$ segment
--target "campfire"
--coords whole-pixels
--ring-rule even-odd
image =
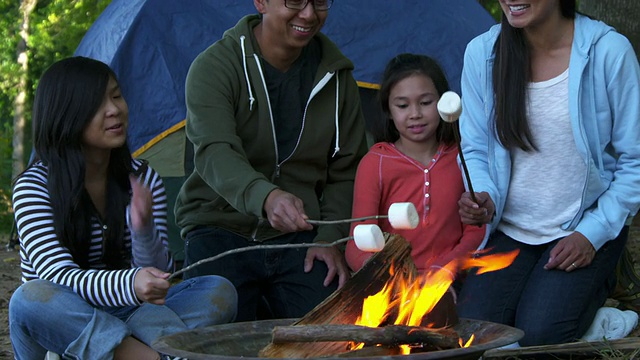
[[[505,254],[472,256],[464,259],[456,259],[445,266],[419,275],[410,256],[410,245],[400,236],[387,234],[386,244],[383,250],[372,257],[370,261],[340,289],[304,317],[290,326],[276,326],[272,332],[272,341],[260,351],[259,355],[266,358],[316,358],[349,353],[351,357],[409,354],[473,346],[474,334],[464,338],[453,328],[458,321],[454,302],[449,290],[454,274],[459,270],[478,268],[479,273],[498,270],[509,266],[517,255],[517,251]]]
[[[411,247],[405,239],[395,234],[384,234],[384,248],[376,254],[342,287],[302,318],[253,321],[225,324],[187,331],[159,338],[151,346],[162,353],[197,360],[217,360],[271,358],[302,359],[333,359],[352,358],[356,360],[377,358],[410,360],[414,357],[421,359],[477,359],[487,350],[513,343],[523,336],[523,331],[505,325],[484,321],[458,318],[452,296],[448,289],[452,282],[452,274],[459,269],[478,268],[480,272],[498,270],[511,264],[517,254],[483,255],[456,260],[443,268],[419,275],[411,257]]]

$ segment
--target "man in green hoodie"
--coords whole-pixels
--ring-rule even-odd
[[[363,118],[357,85],[352,75],[353,65],[321,31],[333,0],[253,0],[260,15],[245,16],[219,40],[199,55],[191,65],[186,82],[187,134],[194,147],[194,170],[181,189],[175,208],[176,218],[185,239],[185,266],[228,250],[262,244],[329,243],[348,235],[348,225],[323,225],[313,228],[306,219],[331,220],[350,218],[353,184],[358,163],[367,150]],[[206,274],[217,274],[227,277],[237,287],[239,300],[237,321],[255,321],[258,305],[265,300],[273,318],[302,317],[350,277],[342,252],[334,246],[272,250],[255,250],[228,256],[198,266],[187,272],[186,278]]]

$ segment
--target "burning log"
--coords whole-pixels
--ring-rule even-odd
[[[411,248],[409,243],[399,235],[393,234],[385,234],[386,243],[382,251],[377,253],[340,289],[335,292],[293,325],[354,325],[362,313],[362,306],[365,298],[381,291],[387,283],[393,283],[401,279],[415,279],[417,275],[417,270],[411,256]],[[259,356],[269,358],[307,358],[341,354],[348,351],[348,346],[352,339],[342,341],[338,339],[334,341],[300,343],[302,342],[270,343],[259,352]],[[429,324],[433,327],[453,326],[457,321],[454,304],[449,296],[445,296],[447,304],[441,306],[442,300],[437,306],[446,315],[438,320],[429,319],[421,325]]]
[[[376,328],[353,325],[305,325],[301,326],[279,326],[274,328],[272,342],[278,344],[292,342],[321,342],[350,341],[367,345],[377,345],[392,346],[408,344],[426,344],[441,349],[459,348],[459,335],[455,330],[448,328],[431,329],[431,328],[396,325],[390,325]]]

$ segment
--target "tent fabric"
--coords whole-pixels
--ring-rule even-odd
[[[190,63],[203,50],[218,39],[244,15],[257,12],[250,0],[113,0],[87,32],[74,54],[102,60],[114,69],[129,107],[130,114],[129,143],[136,156],[170,133],[181,128],[186,115],[184,92],[184,83]],[[459,91],[463,55],[467,42],[494,24],[493,18],[474,0],[335,0],[323,30],[355,64],[354,76],[362,88],[375,88],[381,78],[385,63],[401,52],[412,52],[426,54],[436,59],[443,67],[454,91]]]

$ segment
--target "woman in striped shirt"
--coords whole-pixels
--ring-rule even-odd
[[[232,321],[236,313],[237,296],[233,284],[218,276],[204,276],[186,280],[172,286],[167,279],[173,266],[171,256],[167,249],[166,197],[165,188],[159,175],[143,161],[132,159],[126,140],[128,121],[128,108],[112,70],[105,63],[82,57],[73,57],[55,63],[43,75],[37,88],[33,110],[35,161],[14,183],[13,204],[19,234],[23,285],[13,294],[9,307],[11,341],[17,359],[43,359],[47,350],[77,359],[157,359],[162,356],[148,346],[157,337],[194,328]]]

